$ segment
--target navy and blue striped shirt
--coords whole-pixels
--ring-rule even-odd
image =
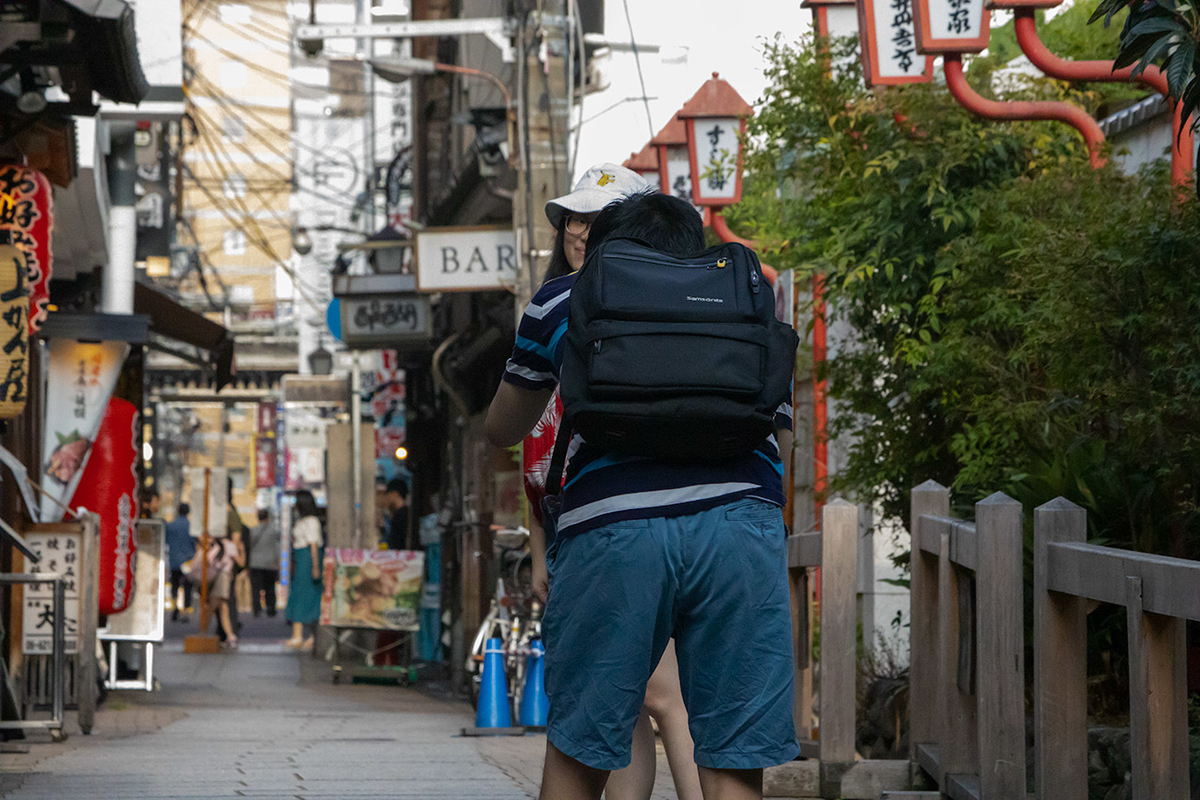
[[[783,466],[775,436],[768,437],[753,453],[727,461],[683,464],[603,451],[575,435],[569,449],[562,509],[557,526],[561,535],[573,535],[620,520],[689,515],[749,496],[781,506],[785,505],[782,484]],[[558,383],[568,322],[569,297],[576,275],[572,274],[548,282],[534,295],[519,324],[514,349],[502,379],[520,388],[536,391],[554,389]],[[776,412],[776,428],[792,430],[791,406],[786,401]]]

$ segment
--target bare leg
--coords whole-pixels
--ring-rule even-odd
[[[608,771],[594,769],[560,752],[552,744],[547,743],[542,785],[538,800],[599,800],[609,774]]]
[[[293,622],[292,627],[293,632],[291,638],[285,644],[292,647],[299,647],[304,638],[303,631],[303,623]]]
[[[699,800],[702,796],[700,777],[694,759],[694,745],[688,726],[688,714],[682,698],[674,640],[668,644],[658,665],[648,682],[644,707],[658,724],[679,800]]]
[[[630,765],[622,769],[611,772],[605,788],[605,800],[647,800],[653,793],[657,762],[657,753],[653,728],[648,711],[643,707],[633,733]]]
[[[220,625],[225,633],[227,642],[236,642],[237,638],[233,632],[230,618],[228,601],[220,601],[217,610],[217,614]]]
[[[742,770],[719,770],[700,767],[699,774],[705,800],[762,800],[762,769]]]

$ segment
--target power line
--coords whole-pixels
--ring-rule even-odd
[[[622,0],[623,5],[629,31],[632,51],[635,58],[636,67],[647,116],[647,123],[651,139],[655,136],[647,94],[642,67],[640,59],[640,54],[633,28],[628,4],[628,0]]]

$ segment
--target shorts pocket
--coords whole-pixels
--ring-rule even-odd
[[[754,499],[743,499],[726,508],[725,515],[726,520],[740,522],[766,522],[776,519],[782,521],[782,509],[778,506],[762,500]]]

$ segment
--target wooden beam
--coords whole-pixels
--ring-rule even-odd
[[[909,717],[910,721],[910,755],[916,761],[919,745],[936,743],[938,702],[936,657],[938,593],[937,558],[919,546],[932,517],[946,517],[949,513],[949,490],[933,481],[927,481],[912,490],[910,498],[911,560]]]
[[[1127,577],[1139,577],[1142,589],[1142,607],[1145,612],[1200,621],[1200,562],[1123,550],[1076,542],[1048,544],[1049,577],[1047,586],[1051,590],[1118,605],[1124,604]]]
[[[901,792],[911,788],[910,762],[906,760],[863,760],[845,764],[824,764],[815,760],[791,762],[764,770],[763,796],[768,797],[809,798],[822,797],[823,774],[826,783],[839,782],[835,795],[825,791],[824,796],[833,796],[848,800],[876,800],[883,791]],[[841,770],[840,778],[836,773]]]
[[[1087,609],[1085,599],[1050,591],[1048,548],[1053,543],[1082,542],[1086,539],[1087,514],[1084,509],[1060,497],[1037,508],[1034,513],[1034,695],[1035,793],[1038,798],[1059,798],[1063,800],[1086,800],[1088,771],[1086,703]]]
[[[979,756],[978,771],[982,797],[987,800],[1025,797],[1026,782],[1023,595],[1023,533],[1021,504],[1001,493],[997,493],[976,504],[979,568],[976,573],[978,623],[977,630],[977,714],[982,723],[978,730]]]
[[[977,535],[975,525],[962,521],[955,521],[950,531],[951,546],[950,557],[952,562],[972,572],[977,569]]]
[[[1146,613],[1142,604],[1144,585],[1140,577],[1126,578],[1129,649],[1132,782],[1133,800],[1153,800],[1190,797],[1188,762],[1188,732],[1186,716],[1186,646],[1185,625],[1182,619]]]
[[[948,774],[973,773],[979,765],[976,696],[960,690],[958,678],[962,606],[959,600],[964,592],[969,592],[970,575],[963,575],[950,559],[951,533],[948,529],[941,536],[941,547],[937,565],[938,569],[939,604],[937,611],[937,636],[936,645],[939,730],[936,738],[941,747],[940,772],[934,776],[941,788],[947,787]]]
[[[853,762],[856,756],[855,734],[857,659],[857,611],[856,594],[858,523],[858,506],[838,498],[824,506],[822,528],[823,535],[822,572],[820,685],[819,689],[821,758],[823,762]]]
[[[822,534],[818,530],[804,533],[794,534],[788,537],[788,568],[820,567],[822,562]]]
[[[793,715],[797,735],[802,741],[812,737],[812,647],[811,604],[809,600],[809,584],[807,568],[788,569],[790,603],[792,616],[792,631],[794,650],[794,669],[795,699]]]

